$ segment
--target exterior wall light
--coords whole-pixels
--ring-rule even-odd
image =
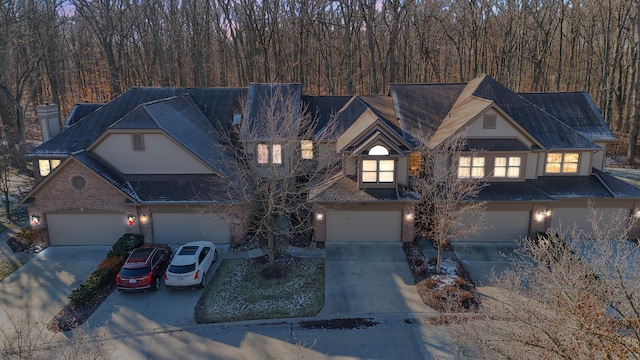
[[[407,212],[405,216],[406,220],[409,221],[413,220],[414,216],[415,215],[411,212]]]
[[[32,214],[30,221],[32,226],[38,226],[40,223],[40,216],[36,214]]]
[[[142,224],[146,224],[148,221],[148,216],[146,214],[142,214],[140,220]]]
[[[540,222],[544,220],[544,213],[541,211],[539,211],[536,215],[536,220]]]
[[[316,220],[321,221],[322,221],[324,217],[323,213],[319,212],[317,213],[316,214]]]
[[[133,226],[135,224],[136,218],[135,216],[131,214],[127,214],[127,222],[129,226]]]

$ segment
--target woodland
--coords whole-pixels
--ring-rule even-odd
[[[32,108],[46,102],[59,104],[61,117],[66,117],[75,103],[105,103],[133,86],[196,87],[243,87],[252,82],[300,82],[305,93],[322,95],[386,94],[390,83],[466,82],[481,74],[488,74],[511,89],[521,92],[558,91],[587,91],[620,141],[618,152],[634,149],[640,120],[639,0],[231,0],[0,0],[0,115],[8,148],[20,148],[25,139],[25,128],[34,117]]]

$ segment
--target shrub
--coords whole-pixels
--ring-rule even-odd
[[[72,305],[77,306],[83,305],[92,299],[98,291],[99,291],[106,285],[114,281],[116,275],[130,251],[140,246],[144,243],[144,235],[124,234],[113,246],[103,261],[98,266],[96,270],[91,273],[85,281],[79,288],[74,289],[69,297]]]
[[[39,229],[31,227],[23,228],[15,235],[16,239],[26,247],[30,247],[37,241],[41,241],[43,236],[45,232],[44,228]]]

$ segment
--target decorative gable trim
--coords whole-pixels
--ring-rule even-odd
[[[387,148],[397,153],[397,155],[404,155],[404,151],[399,147],[384,134],[380,130],[376,130],[375,132],[368,137],[363,139],[365,140],[357,146],[352,152],[353,155],[361,155],[365,150],[377,145],[381,144]],[[390,154],[390,156],[394,156],[394,154]]]
[[[385,136],[390,146],[400,149],[400,147],[411,148],[412,146],[392,129],[386,122],[381,120],[374,112],[369,109],[367,109],[349,128],[345,130],[341,136],[337,139],[336,146],[338,152],[348,152],[347,149],[351,147],[357,147],[364,141],[377,131]],[[355,134],[354,131],[359,127],[363,127],[363,125],[368,125],[363,129]],[[399,154],[405,151],[399,150]]]

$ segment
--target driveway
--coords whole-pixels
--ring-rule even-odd
[[[194,314],[195,306],[204,289],[167,290],[163,282],[159,291],[155,291],[132,293],[121,293],[115,290],[90,317],[86,325],[94,329],[105,325],[113,335],[169,327],[182,327],[196,324]],[[218,252],[218,260],[212,264],[207,274],[207,282],[211,281],[214,273],[228,252],[230,244],[215,244]]]
[[[452,247],[454,248],[455,254],[462,262],[469,273],[476,286],[487,286],[491,285],[492,273],[498,274],[507,269],[511,269],[510,258],[513,257],[517,259],[519,255],[513,252],[519,246],[514,242],[452,242]]]
[[[403,250],[401,242],[328,242],[325,246],[325,303],[319,315],[324,316],[366,314],[409,313],[435,312],[422,302],[418,293]]]
[[[19,322],[28,312],[32,322],[38,322],[40,326],[49,322],[69,301],[68,297],[74,289],[80,285],[102,260],[111,248],[110,246],[51,246],[33,258],[6,278],[0,281],[0,303],[4,311],[0,311],[0,323],[5,331],[11,331],[12,318],[14,323]],[[39,340],[46,341],[53,338],[54,334],[45,330]]]

